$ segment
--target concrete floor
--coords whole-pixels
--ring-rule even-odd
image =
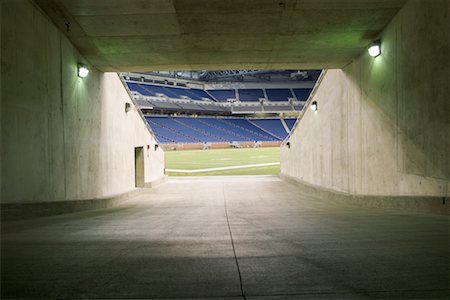
[[[203,299],[337,299],[409,298],[449,299],[449,220],[448,216],[419,214],[332,205],[274,177],[243,178],[214,178],[174,179],[119,208],[85,212],[2,224],[1,283],[1,298],[33,298],[46,297],[54,299],[74,298]]]

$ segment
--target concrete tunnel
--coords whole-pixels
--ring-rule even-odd
[[[450,189],[449,4],[448,0],[329,1],[325,0],[201,1],[150,1],[2,0],[0,4],[1,24],[1,259],[1,297],[5,299],[145,298],[150,299],[395,299],[447,299],[449,292],[449,272],[448,198]],[[279,177],[254,179],[247,178],[171,180],[164,175],[164,152],[117,72],[161,70],[216,70],[237,68],[260,69],[294,68],[324,69],[306,105],[317,103],[317,111],[305,109],[281,149],[281,172]],[[378,39],[381,44],[381,56],[369,57],[366,46]],[[136,187],[135,151],[139,151],[144,166]],[[89,66],[89,76],[82,79],[76,74],[79,63]]]

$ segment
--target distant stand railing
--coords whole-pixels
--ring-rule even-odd
[[[293,126],[290,130],[290,132],[286,138],[284,139],[283,144],[284,144],[288,141],[292,134],[293,133],[303,117],[310,104],[315,96],[317,90],[321,83],[321,82],[327,71],[328,70],[322,70],[308,98],[301,111],[300,112],[299,116]]]

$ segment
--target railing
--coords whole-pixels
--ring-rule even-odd
[[[256,111],[261,111],[262,108],[266,108],[266,111],[276,113],[274,112],[288,111],[297,112],[292,108],[294,104],[296,106],[304,105],[305,102],[301,101],[289,102],[265,102],[263,105],[258,102],[255,103],[251,102],[237,102],[231,103],[223,102],[203,101],[195,100],[179,99],[175,99],[167,97],[147,96],[142,95],[134,91],[134,99],[137,100],[152,101],[156,106],[155,102],[164,103],[171,103],[176,105],[189,104],[194,104],[199,105],[203,107],[208,107],[213,110],[221,111],[225,108],[232,113],[242,113]],[[287,110],[282,108],[290,108]],[[240,110],[235,110],[234,108],[238,109]],[[267,108],[271,108],[268,111]],[[279,110],[276,109],[278,106]]]
[[[135,98],[133,92],[129,90],[128,86],[123,77],[118,74],[117,75],[119,79],[126,91],[129,96],[130,99],[136,109],[137,113],[144,123],[146,128],[154,139],[157,144],[161,143],[160,142],[156,135],[149,124],[148,123],[144,115],[140,109],[140,107],[137,103]]]
[[[290,132],[286,138],[284,139],[283,144],[287,142],[298,125],[302,119],[312,100],[315,96],[316,92],[322,81],[327,71],[328,70],[322,70],[322,71],[317,80],[308,98],[301,111],[300,112],[299,116],[290,131]]]

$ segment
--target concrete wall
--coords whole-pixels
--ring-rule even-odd
[[[3,116],[2,109],[2,92],[1,94],[2,86],[2,64],[0,60],[0,202],[1,204],[2,184],[2,178],[1,174],[3,157],[3,150],[2,131],[2,114]],[[2,23],[0,18],[0,58],[3,56],[1,56],[2,50],[2,37],[1,39],[2,33]],[[0,0],[0,17],[2,16],[2,10],[3,0]]]
[[[331,190],[360,195],[407,195],[448,196],[450,191],[450,139],[449,46],[449,0],[424,1],[409,0],[381,34],[382,56],[371,58],[366,52],[342,70],[329,70],[325,76],[315,95],[319,108],[316,112],[308,109],[289,140],[291,147],[282,147],[281,173],[304,183]]]
[[[4,0],[1,11],[1,68],[2,150],[1,157],[2,203],[29,203],[101,198],[124,193],[134,190],[134,147],[143,146],[145,153],[145,181],[150,182],[163,177],[164,154],[161,148],[154,150],[155,140],[135,107],[129,112],[125,113],[125,102],[132,102],[117,73],[101,73],[90,67],[89,77],[82,79],[77,77],[77,62],[88,64],[65,36],[30,0]]]

